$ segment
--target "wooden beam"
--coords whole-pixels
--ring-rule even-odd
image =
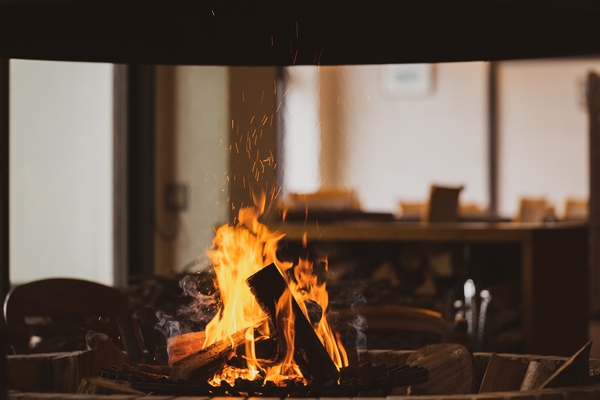
[[[9,244],[9,59],[0,59],[0,294],[2,303],[10,289]],[[3,319],[0,324],[4,324]]]

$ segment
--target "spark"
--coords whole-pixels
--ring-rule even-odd
[[[253,115],[250,121],[250,123],[251,125],[254,120],[255,118],[255,115]]]
[[[277,84],[275,79],[273,82],[274,89],[273,94],[276,94],[277,92]]]
[[[282,102],[279,102],[279,103],[275,112],[277,113],[279,110],[282,104]]]
[[[271,113],[270,124],[271,128],[273,125],[273,113]]]
[[[287,89],[283,96],[284,97],[287,95],[291,88],[288,88],[288,91]]]
[[[246,188],[246,184],[245,177],[243,177],[243,187]]]
[[[236,151],[237,154],[239,154],[239,150],[238,143],[235,143]]]
[[[212,15],[215,16],[216,16],[215,12],[213,11],[215,10],[211,10]]]
[[[242,101],[245,102],[245,94],[243,89],[242,92]]]
[[[294,56],[293,65],[297,64],[296,63],[297,58],[298,54],[298,50],[297,48]]]
[[[232,131],[234,128],[234,119],[232,119],[231,121]]]
[[[253,163],[252,172],[256,171],[255,170],[256,164],[256,162]]]
[[[213,174],[213,175],[216,181],[217,180],[219,179],[217,177],[216,174]]]
[[[228,175],[226,178],[229,183],[230,181],[230,179]]]
[[[260,102],[262,105],[263,101],[265,92],[263,89]]]

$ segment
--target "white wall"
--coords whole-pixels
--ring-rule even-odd
[[[567,197],[587,198],[589,190],[588,135],[588,120],[586,107],[582,99],[581,84],[590,70],[600,70],[600,60],[539,60],[535,61],[514,61],[501,63],[499,69],[500,104],[499,157],[499,208],[501,213],[512,217],[517,211],[520,196],[544,197],[554,204],[560,217]]]
[[[157,175],[156,180],[157,220],[163,230],[172,233],[174,220],[178,221],[177,236],[171,240],[167,240],[159,235],[155,236],[156,272],[166,274],[173,270],[180,271],[193,264],[198,257],[202,258],[211,246],[215,228],[227,222],[228,212],[230,208],[227,175],[229,152],[229,142],[228,135],[231,128],[228,103],[228,67],[160,66],[158,72],[157,103],[158,107],[157,124]],[[164,186],[170,182],[187,184],[189,188],[188,209],[175,214],[166,211],[164,201]]]
[[[381,82],[384,66],[348,66],[339,69],[343,83],[338,96],[331,94],[347,119],[341,126],[343,137],[340,141],[345,158],[341,163],[344,170],[344,187],[356,189],[364,210],[397,212],[399,200],[425,201],[429,194],[429,186],[434,183],[445,185],[465,185],[460,199],[467,202],[476,202],[483,207],[488,207],[487,184],[487,93],[486,89],[487,67],[486,63],[450,63],[434,65],[433,88],[429,93],[417,96],[390,96]],[[286,134],[310,136],[312,126],[290,125],[295,119],[285,121]],[[307,86],[299,87],[293,82],[288,95],[294,100],[307,92]],[[306,107],[295,109],[294,102],[288,100],[288,113],[297,113],[297,119],[301,119]],[[283,175],[287,187],[294,187],[296,175]],[[297,67],[290,67],[291,74],[301,77],[304,73],[296,72]],[[319,101],[316,94],[313,101]],[[328,178],[321,176],[321,182]]]
[[[76,277],[113,284],[112,201],[112,65],[98,64],[11,60],[10,101],[10,277],[13,284],[48,277]]]

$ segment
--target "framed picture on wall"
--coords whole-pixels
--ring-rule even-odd
[[[434,85],[434,64],[391,64],[380,66],[380,86],[383,93],[388,96],[395,98],[418,97],[425,96],[432,93]]]

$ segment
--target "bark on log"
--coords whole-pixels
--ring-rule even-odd
[[[552,374],[552,371],[551,371],[539,362],[535,361],[530,361],[526,371],[522,382],[519,390],[521,391],[532,390],[536,389],[542,385]]]
[[[490,359],[478,393],[509,391],[518,391],[521,386],[528,364],[520,361],[511,359],[493,354]]]
[[[144,345],[149,354],[150,358],[148,362],[162,365],[166,365],[168,360],[161,352],[161,348],[167,345],[165,337],[159,332],[155,328],[158,322],[155,310],[149,306],[144,306],[136,311],[134,316],[139,320],[140,331]]]
[[[196,353],[202,349],[205,341],[206,335],[204,331],[199,332],[192,332],[169,338],[167,341],[168,357],[168,364],[171,365],[183,358],[191,354]]]
[[[191,354],[176,362],[172,366],[173,368],[170,377],[171,381],[175,382],[182,381],[194,384],[204,382],[215,374],[228,360],[235,351],[238,346],[244,343],[246,330],[244,329],[195,353]]]
[[[429,381],[422,384],[416,385],[416,388],[433,395],[446,394],[464,394],[471,393],[473,389],[474,379],[474,366],[471,354],[466,347],[458,344],[449,344],[435,344],[426,346],[418,350],[409,356],[407,363],[411,366],[417,366],[427,368],[429,375]]]
[[[117,318],[117,324],[124,348],[133,365],[143,362],[143,348],[140,339],[139,328],[133,318],[130,314],[123,314]]]
[[[305,378],[317,384],[335,381],[340,377],[340,372],[325,349],[310,323],[292,296],[292,310],[295,315],[294,359],[300,368]],[[289,288],[284,278],[275,264],[270,264],[247,279],[248,286],[263,310],[270,318],[272,328],[276,331],[276,304],[279,299]],[[279,339],[283,338],[283,333],[279,331]]]
[[[127,395],[146,396],[147,393],[128,387],[119,384],[109,380],[93,377],[88,377],[82,379],[77,392],[79,394],[92,395],[90,394],[103,395]]]

